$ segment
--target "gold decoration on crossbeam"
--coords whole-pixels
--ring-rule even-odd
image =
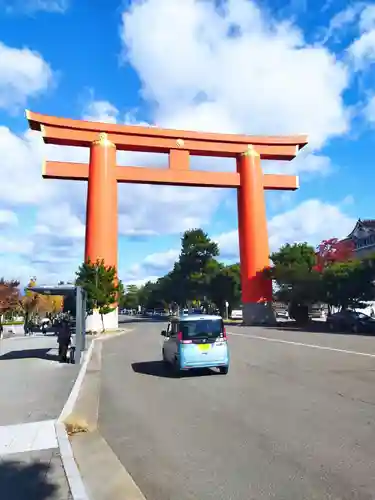
[[[247,150],[240,154],[243,156],[258,157],[259,159],[260,155],[256,150],[252,144],[250,144],[247,146]]]
[[[93,145],[98,145],[106,147],[116,147],[115,144],[108,139],[108,134],[105,132],[101,132],[100,134],[99,132],[99,137],[97,140],[93,141]]]

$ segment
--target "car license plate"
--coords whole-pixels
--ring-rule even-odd
[[[199,344],[198,347],[200,351],[208,351],[210,348],[210,344]]]

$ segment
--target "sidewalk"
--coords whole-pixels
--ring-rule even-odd
[[[37,334],[32,337],[16,337],[0,340],[0,426],[54,419],[58,418],[74,384],[79,369],[79,365],[60,364],[57,359],[57,338],[51,334],[47,336]]]
[[[59,364],[57,357],[57,338],[51,334],[44,336],[38,333],[31,337],[17,335],[0,341],[0,496],[6,500],[87,500],[85,494],[73,497],[67,477],[70,473],[66,472],[66,459],[69,463],[72,459],[57,429],[56,422],[67,400],[75,382],[80,366],[69,364]],[[63,460],[60,455],[65,448]]]

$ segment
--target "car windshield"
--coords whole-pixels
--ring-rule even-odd
[[[223,330],[223,320],[219,318],[217,319],[198,320],[182,321],[180,323],[180,330],[182,333],[183,339],[196,338],[214,338],[218,337],[222,334]]]

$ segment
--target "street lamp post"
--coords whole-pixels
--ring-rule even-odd
[[[229,310],[228,312],[229,305],[228,301],[225,301],[225,316],[227,321],[229,318],[229,313],[228,315]]]

